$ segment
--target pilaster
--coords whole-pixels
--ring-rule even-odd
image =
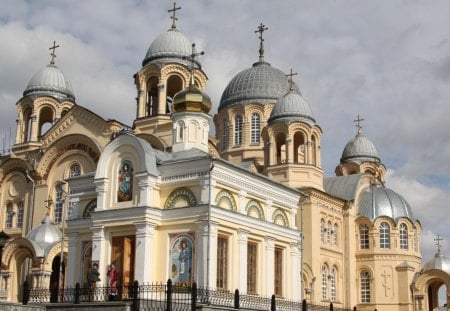
[[[152,269],[155,265],[154,261],[155,257],[153,254],[152,249],[154,249],[154,233],[156,225],[152,223],[145,221],[134,223],[136,230],[136,249],[135,256],[136,254],[135,267],[135,280],[139,281],[139,283],[151,283],[154,279]]]

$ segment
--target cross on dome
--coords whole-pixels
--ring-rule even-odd
[[[176,29],[176,20],[177,22],[178,18],[176,18],[176,11],[181,9],[181,7],[176,7],[176,2],[173,3],[173,8],[168,10],[169,14],[170,13],[172,12],[172,16],[170,17],[172,20],[172,24],[171,28],[174,29]]]
[[[290,70],[290,73],[285,75],[287,76],[285,77],[289,77],[289,80],[288,80],[290,84],[290,90],[293,90],[294,89],[293,84],[294,86],[293,77],[293,76],[297,75],[297,73],[293,73],[292,67]]]
[[[258,33],[259,31],[260,34],[258,38],[260,39],[259,57],[259,61],[262,62],[264,61],[264,48],[263,43],[264,41],[263,36],[263,32],[266,30],[268,30],[268,26],[267,28],[263,23],[260,23],[260,24],[255,32],[256,33]]]
[[[56,56],[55,52],[56,48],[61,47],[58,45],[56,45],[56,41],[54,41],[53,44],[53,46],[48,49],[53,51],[50,54],[52,58],[51,59],[50,64],[53,65],[55,64],[55,60]]]
[[[361,134],[362,130],[361,132],[362,127],[361,122],[365,120],[361,118],[359,114],[358,115],[356,120],[354,120],[352,121],[356,123],[356,126],[358,130],[357,134]]]
[[[440,241],[441,241],[444,239],[442,238],[438,235],[437,238],[434,239],[435,242],[436,240],[436,244],[438,249],[438,253],[440,252],[441,244],[440,246]]]
[[[193,43],[192,46],[192,52],[190,56],[189,57],[185,57],[190,61],[190,71],[191,77],[190,82],[193,86],[194,82],[194,76],[193,72],[194,72],[195,61],[195,57],[197,56],[204,55],[204,51],[198,52],[196,52],[195,43]]]

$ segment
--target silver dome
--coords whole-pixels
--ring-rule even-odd
[[[42,96],[51,96],[56,98],[60,100],[64,100],[68,99],[74,101],[75,97],[70,83],[65,77],[61,70],[53,64],[49,64],[44,68],[33,76],[29,82],[24,92],[23,91],[23,96],[33,95]]]
[[[192,51],[192,47],[191,43],[184,34],[179,31],[175,27],[166,32],[162,33],[153,41],[148,49],[142,64],[142,67],[151,62],[158,62],[167,63],[175,61],[187,64],[187,58],[191,56]],[[201,65],[196,61],[197,66]]]
[[[303,121],[309,124],[314,124],[315,121],[311,107],[307,100],[299,93],[293,90],[292,90],[278,100],[274,107],[268,120],[269,124],[276,121]]]
[[[408,203],[403,197],[392,190],[384,187],[378,182],[376,181],[371,184],[371,186],[363,190],[359,195],[356,206],[357,206],[359,215],[368,217],[372,221],[381,216],[388,216],[396,221],[402,217],[406,217],[412,220],[413,216],[410,205]]]
[[[290,90],[290,85],[288,77],[280,70],[273,67],[268,63],[260,61],[256,63],[250,68],[244,70],[237,74],[229,83],[223,93],[220,101],[219,110],[235,104],[246,104],[256,102],[263,104],[272,103],[276,101]]]
[[[60,230],[55,227],[53,223],[47,215],[42,221],[40,225],[35,228],[28,233],[27,238],[31,241],[37,243],[43,250],[47,246],[56,242],[61,241],[62,234]]]
[[[448,274],[450,274],[450,259],[446,258],[438,249],[438,251],[434,257],[423,266],[422,272],[435,269],[444,271]]]
[[[340,161],[341,163],[352,162],[356,162],[360,163],[365,162],[375,162],[379,163],[380,159],[377,151],[372,141],[365,137],[360,131],[356,136],[347,143],[343,151]]]

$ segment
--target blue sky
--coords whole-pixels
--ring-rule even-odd
[[[206,54],[200,60],[209,79],[206,91],[212,98],[215,110],[227,84],[238,72],[251,66],[258,58],[257,26],[262,22],[269,28],[265,33],[265,60],[287,73],[291,68],[299,74],[294,79],[310,102],[317,121],[323,130],[322,151],[323,168],[328,176],[333,175],[345,144],[357,133],[353,121],[359,113],[364,119],[362,132],[373,141],[383,162],[388,169],[387,186],[404,196],[412,206],[415,217],[422,222],[422,249],[425,262],[437,251],[433,240],[438,234],[444,237],[443,250],[447,255],[450,235],[447,212],[450,205],[450,34],[450,1],[405,1],[401,0],[361,1],[306,1],[296,0],[274,1],[209,0],[189,1],[183,0],[176,3],[183,8],[178,13],[177,27]],[[79,104],[107,118],[112,118],[131,125],[134,117],[136,92],[132,77],[139,69],[148,47],[157,35],[169,29],[171,22],[167,11],[174,3],[170,1],[104,0],[88,1],[50,0],[36,1],[2,0],[0,14],[0,100],[3,110],[0,116],[0,134],[8,140],[10,128],[15,132],[16,103],[33,74],[48,64],[50,58],[48,49],[54,40],[61,46],[57,51],[56,63],[71,82]]]

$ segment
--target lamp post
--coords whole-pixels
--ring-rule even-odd
[[[0,234],[0,274],[1,272],[2,258],[3,254],[2,254],[4,246],[5,246],[7,242],[10,238],[10,236],[3,231],[1,231]]]
[[[65,207],[68,194],[62,187],[68,183],[65,181],[61,181],[60,183],[61,191],[63,192],[64,198],[62,198],[62,207],[61,228],[61,243],[60,262],[59,273],[58,288],[59,292],[60,290],[61,297],[63,297],[63,267],[64,263],[63,261],[64,249],[65,217]]]

